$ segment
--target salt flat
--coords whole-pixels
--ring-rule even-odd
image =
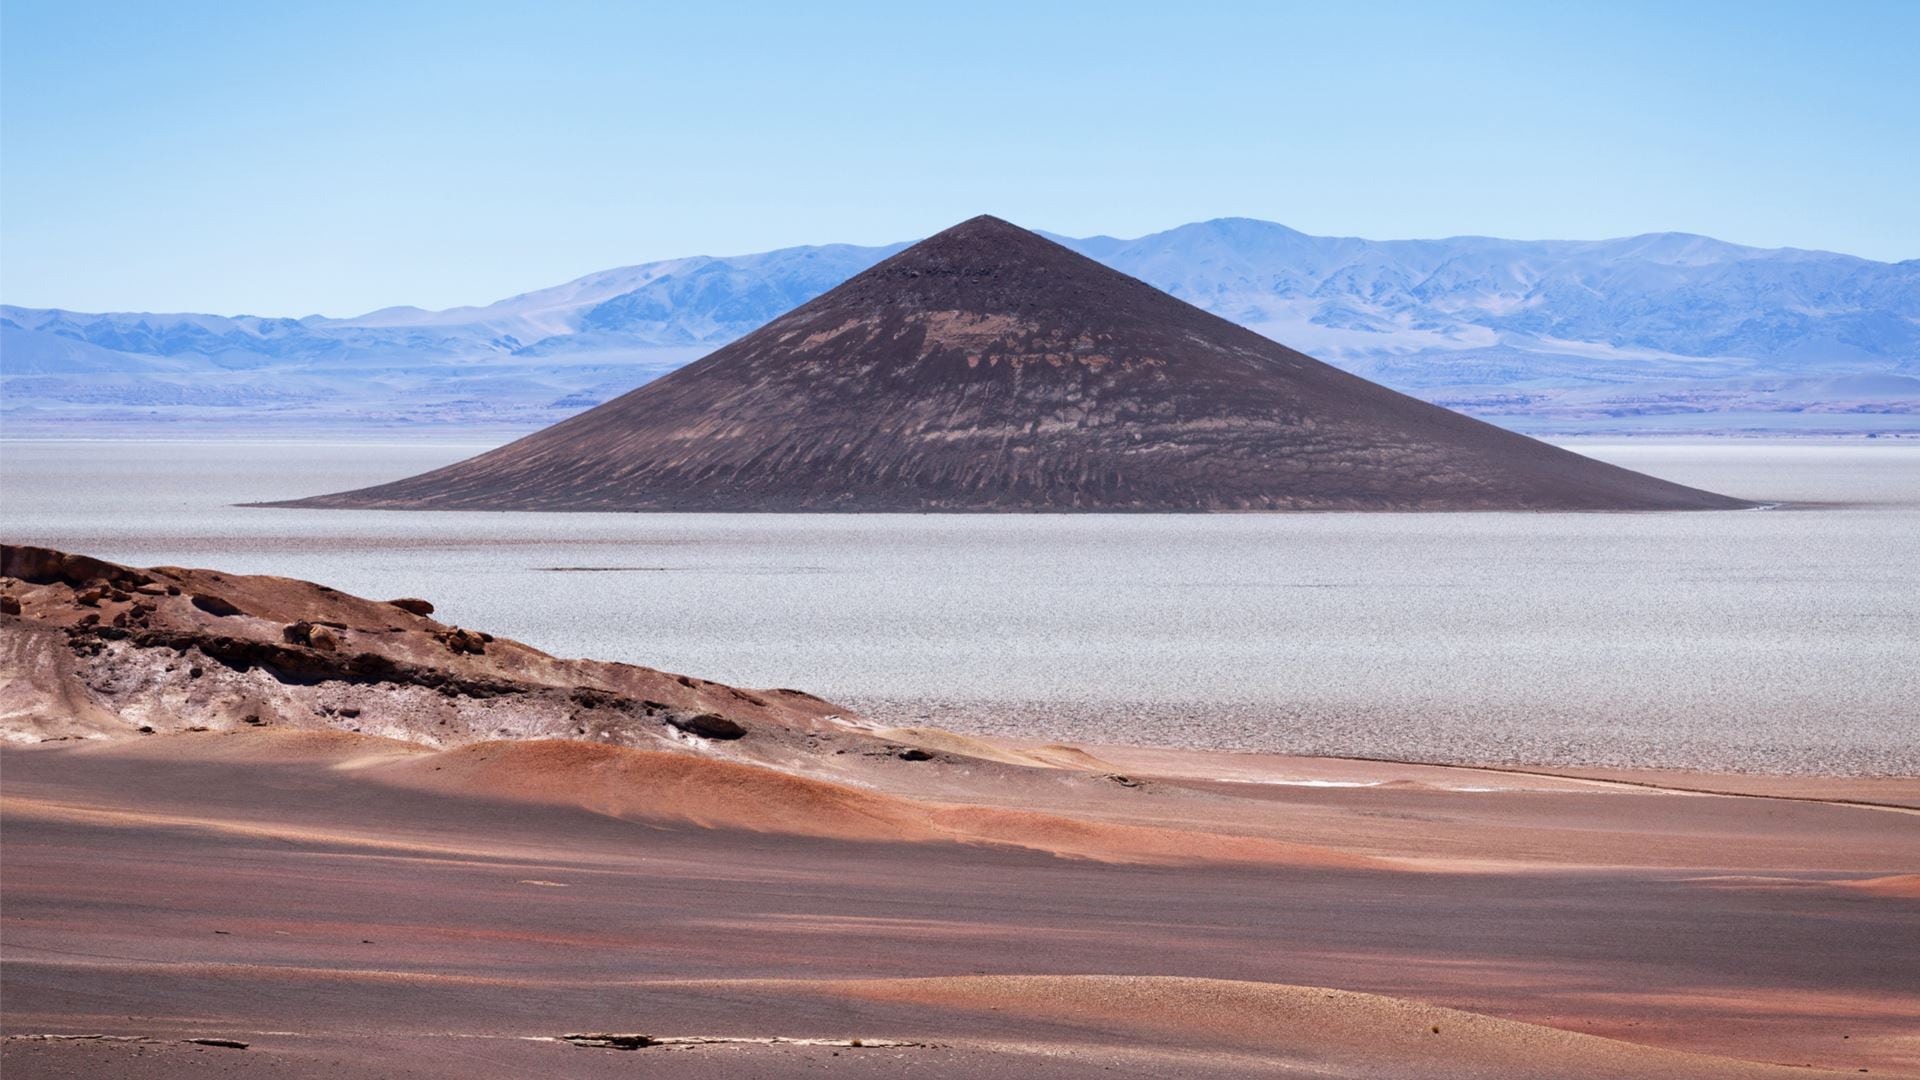
[[[1857,773],[1919,773],[1920,628],[1910,609],[1920,576],[1920,444],[1727,441],[1577,446],[1593,456],[1713,491],[1788,504],[1777,510],[1680,514],[1340,514],[1207,516],[669,515],[353,512],[243,509],[233,503],[330,491],[406,476],[475,453],[474,443],[8,442],[0,445],[5,536],[138,564],[175,563],[310,578],[362,595],[428,595],[448,620],[490,628],[556,653],[637,662],[748,685],[799,685],[888,721],[1012,735],[1432,760]]]

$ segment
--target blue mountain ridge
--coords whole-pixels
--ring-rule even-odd
[[[1132,239],[1049,237],[1178,297],[1322,359],[1409,393],[1516,427],[1546,430],[1920,430],[1920,260],[1889,264],[1829,252],[1744,247],[1701,236],[1669,232],[1601,241],[1519,241],[1480,237],[1393,241],[1311,236],[1272,222],[1226,217]],[[400,306],[348,319],[80,312],[0,306],[0,420],[9,434],[274,422],[289,426],[533,427],[559,419],[672,370],[774,318],[905,247],[809,246],[734,257],[692,257],[618,268],[482,306],[435,312]]]

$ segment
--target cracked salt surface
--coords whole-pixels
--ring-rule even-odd
[[[1311,778],[1302,779],[1282,778],[1270,778],[1252,779],[1241,777],[1218,777],[1216,782],[1253,784],[1267,786],[1285,786],[1315,788],[1371,788],[1381,786],[1389,782],[1380,780],[1364,781],[1335,780]],[[1468,793],[1523,792],[1554,790],[1545,788],[1514,786],[1481,786],[1438,784],[1422,781],[1422,786],[1437,791]]]
[[[1270,779],[1248,780],[1231,777],[1218,778],[1224,782],[1252,783],[1267,785],[1292,786],[1319,788],[1364,788],[1380,786],[1384,781],[1342,781],[1318,779]]]
[[[7,537],[139,564],[176,563],[303,577],[367,596],[428,596],[446,618],[560,653],[637,662],[747,686],[800,686],[889,726],[928,724],[974,733],[1467,763],[1668,767],[1828,773],[1920,773],[1920,618],[1920,443],[1723,441],[1689,445],[1649,442],[1574,448],[1678,481],[1783,505],[1770,513],[1111,516],[877,515],[687,515],[404,513],[236,509],[232,503],[344,489],[416,473],[482,449],[471,445],[8,442],[0,451]],[[672,573],[554,573],[544,567],[666,568]]]

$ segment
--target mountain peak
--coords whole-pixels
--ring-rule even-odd
[[[950,235],[1028,234],[1029,231],[991,214],[980,214],[956,224],[928,239],[931,240]]]
[[[881,262],[812,302],[984,313],[1018,313],[1038,319],[1075,317],[1066,308],[1100,303],[1102,297],[1117,293],[1136,303],[1174,302],[1162,293],[1039,234],[989,215],[981,215],[942,231]]]
[[[1742,503],[1606,465],[1395,393],[1304,356],[1002,220],[982,216],[930,237],[686,368],[506,447],[419,477],[294,505],[377,508],[739,511],[1110,511],[1721,508]]]
[[[916,243],[881,265],[898,264],[903,267],[934,267],[949,265],[959,268],[981,268],[1048,257],[1056,251],[1080,258],[1063,246],[1037,233],[990,215],[979,215],[957,224]]]

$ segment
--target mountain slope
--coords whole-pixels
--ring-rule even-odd
[[[563,423],[473,459],[408,480],[292,504],[317,507],[564,510],[1083,510],[1700,509],[1746,505],[1580,457],[1414,400],[1322,364],[1004,221],[980,216],[922,242],[695,364]]]

